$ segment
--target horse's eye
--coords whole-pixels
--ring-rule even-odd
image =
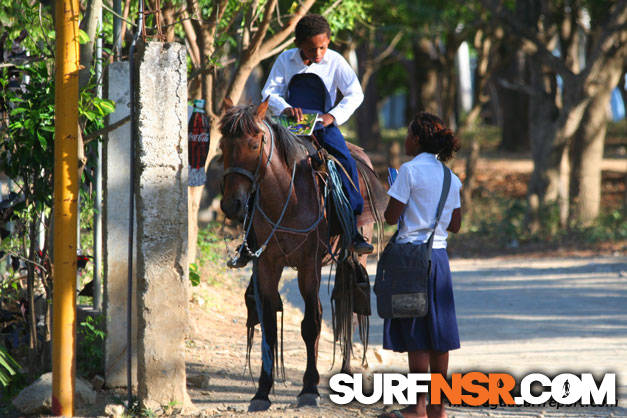
[[[251,147],[253,150],[257,150],[259,148],[259,144],[256,143],[251,146]]]

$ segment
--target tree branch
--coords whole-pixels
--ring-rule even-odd
[[[182,12],[182,17],[181,22],[185,35],[189,48],[190,56],[194,67],[200,67],[201,63],[200,54],[200,49],[198,45],[197,37],[192,24],[190,21],[186,6]]]
[[[83,139],[84,144],[86,144],[100,136],[101,136],[122,126],[131,120],[129,115],[112,124],[84,136]]]
[[[259,49],[262,44],[272,19],[272,13],[278,1],[279,0],[269,0],[266,4],[264,11],[263,21],[258,30],[253,37],[250,43],[249,47],[245,52],[250,56],[254,55]]]
[[[389,56],[390,56],[395,49],[396,45],[399,43],[403,36],[403,32],[398,32],[390,42],[387,48],[381,52],[378,56],[373,59],[373,65],[377,66],[384,60]]]
[[[534,32],[530,30],[518,21],[510,12],[506,11],[498,0],[479,0],[493,15],[504,23],[504,27],[510,31],[515,36],[521,39],[528,44],[527,46],[531,47],[531,52],[535,53],[544,63],[550,67],[564,78],[577,77],[565,64],[561,59],[553,55],[547,47],[546,43],[541,41]]]
[[[337,0],[332,4],[327,8],[327,9],[323,11],[321,15],[326,17],[330,12],[340,4],[342,0]]]
[[[315,0],[306,0],[299,8],[296,13],[292,16],[285,27],[274,35],[270,39],[266,41],[262,47],[262,56],[264,56],[279,46],[279,44],[283,43],[288,36],[291,35],[298,21],[308,12],[315,2]]]
[[[622,31],[626,30],[627,26],[627,0],[619,0],[614,6],[610,13],[606,24],[600,24],[604,29],[599,38],[591,48],[592,53],[589,61],[593,63],[600,57],[610,55],[613,48],[615,53],[626,46],[621,44],[618,48],[615,48],[616,43],[618,42]]]
[[[272,50],[266,53],[262,56],[261,61],[262,61],[271,57],[277,54],[281,51],[283,50],[293,42],[295,38],[294,37],[290,37],[284,42]]]

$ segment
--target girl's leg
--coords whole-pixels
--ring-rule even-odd
[[[449,356],[449,352],[429,351],[429,360],[431,373],[440,374],[444,377],[448,376],[447,375]],[[447,417],[444,405],[440,404],[441,405],[429,405],[428,409],[428,418],[443,418]]]
[[[418,350],[420,351],[412,351],[408,352],[409,369],[410,373],[427,373],[429,368],[429,360],[430,356],[428,351]],[[416,417],[425,418],[427,417],[426,404],[426,394],[418,394],[418,401],[417,405],[410,405],[401,410],[402,415],[408,418],[412,418]],[[388,417],[396,417],[392,414],[389,414]]]

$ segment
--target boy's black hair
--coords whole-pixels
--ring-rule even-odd
[[[323,16],[316,14],[308,14],[299,20],[295,29],[295,41],[297,45],[316,35],[325,34],[330,38],[331,36],[331,32],[330,27],[327,21]]]
[[[444,162],[450,159],[456,151],[460,150],[460,140],[456,138],[451,130],[445,126],[444,122],[438,117],[427,112],[419,112],[415,117],[410,124],[410,130],[413,136],[417,137],[422,150],[426,152],[436,154],[439,160]]]

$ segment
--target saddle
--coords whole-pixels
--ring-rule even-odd
[[[361,214],[357,216],[357,226],[358,228],[371,223],[382,221],[382,215],[387,205],[388,197],[385,189],[379,180],[370,162],[364,149],[347,141],[347,146],[352,156],[355,160],[358,171],[359,183],[359,189],[364,201],[363,209]],[[314,170],[321,172],[326,172],[327,161],[331,158],[327,150],[320,145],[314,136],[310,136],[308,141],[304,141],[308,147],[310,161]],[[338,234],[337,222],[333,218],[328,219],[330,230],[330,235],[334,236]],[[334,161],[340,170],[344,170],[339,161]]]

